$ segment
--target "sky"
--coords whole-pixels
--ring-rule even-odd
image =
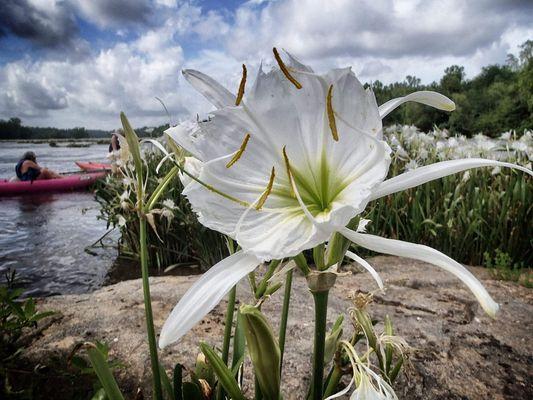
[[[272,47],[286,50],[317,71],[324,72],[332,68],[350,66],[362,82],[379,81],[386,83],[402,80],[412,74],[427,83],[440,79],[446,67],[455,64],[463,65],[468,78],[474,77],[486,65],[504,63],[508,53],[518,54],[518,46],[533,36],[533,0],[277,0],[222,1],[140,0],[0,0],[0,120],[19,116],[25,125],[68,128],[78,126],[96,129],[112,129],[120,127],[119,112],[124,111],[134,126],[158,126],[170,121],[157,97],[161,99],[169,111],[171,124],[198,114],[205,115],[211,106],[187,84],[180,72],[185,68],[197,69],[212,76],[232,91],[237,91],[244,62],[252,78],[261,63],[266,70],[273,65]]]

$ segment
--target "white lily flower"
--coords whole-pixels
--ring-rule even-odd
[[[357,386],[350,396],[350,400],[398,400],[397,396],[391,386],[365,363],[361,360],[353,346],[348,342],[344,340],[340,343],[345,350],[353,369],[353,376],[348,386],[340,392],[326,398],[325,400],[332,400],[340,397],[349,392],[353,384]]]
[[[418,162],[417,164],[416,160],[410,160],[407,164],[406,162],[405,169],[407,171],[413,170],[417,168],[418,168]]]
[[[124,227],[126,224],[126,220],[122,215],[118,215],[118,224],[120,227]]]
[[[164,199],[166,200],[162,201],[162,205],[166,208],[172,210],[176,208],[176,205],[172,199]]]
[[[345,228],[349,221],[363,212],[370,201],[445,176],[475,167],[500,165],[529,171],[522,167],[490,160],[474,159],[447,161],[421,167],[387,180],[391,150],[382,137],[382,118],[405,101],[415,101],[445,110],[454,110],[454,103],[443,95],[426,91],[391,100],[379,107],[371,90],[365,89],[349,68],[331,70],[323,76],[289,56],[290,64],[265,73],[260,67],[254,86],[246,89],[246,96],[238,98],[211,78],[197,71],[184,70],[184,77],[217,108],[208,122],[185,122],[166,131],[171,138],[195,157],[197,170],[189,172],[189,179],[183,191],[203,225],[227,235],[236,240],[243,250],[218,263],[198,280],[177,305],[163,326],[159,343],[162,347],[176,340],[212,309],[231,287],[263,261],[293,257],[326,241],[337,231],[361,246],[385,253],[424,260],[452,272],[470,287],[486,311],[493,315],[498,307],[483,287],[464,267],[437,251],[424,246],[374,237]]]

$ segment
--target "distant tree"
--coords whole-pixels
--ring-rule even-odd
[[[462,91],[464,87],[464,80],[465,76],[464,67],[456,65],[453,65],[445,69],[445,73],[440,81],[440,85],[441,91],[445,94],[450,95],[453,93],[458,93]]]

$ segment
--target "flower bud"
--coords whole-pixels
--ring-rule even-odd
[[[280,392],[280,359],[281,357],[278,342],[267,319],[256,307],[249,305],[243,305],[240,309],[248,349],[255,372],[264,400],[279,400]]]
[[[197,357],[195,368],[195,374],[198,379],[202,379],[206,381],[210,384],[214,383],[214,373],[212,367],[208,363],[204,354],[200,352]]]
[[[332,360],[336,350],[338,342],[343,332],[342,327],[344,316],[340,315],[337,319],[331,330],[327,335],[325,340],[325,344],[324,363],[327,364]]]

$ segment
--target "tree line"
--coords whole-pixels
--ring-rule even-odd
[[[374,91],[379,105],[395,97],[400,97],[419,90],[435,90],[453,99],[456,104],[456,109],[452,114],[414,103],[408,103],[392,112],[386,119],[386,124],[412,124],[425,131],[432,129],[434,126],[470,136],[480,132],[492,136],[513,129],[520,135],[525,129],[533,129],[533,40],[527,40],[522,44],[518,55],[509,54],[504,65],[495,64],[484,67],[477,76],[469,80],[465,78],[464,66],[453,65],[445,69],[444,74],[440,80],[427,85],[421,84],[421,80],[414,76],[407,76],[404,81],[385,85],[378,80],[366,85]],[[69,129],[48,128],[23,126],[19,118],[14,117],[7,120],[0,120],[0,139],[34,139],[67,138],[81,139],[91,137],[109,137],[110,131],[90,130],[80,127]],[[136,130],[140,136],[159,137],[169,124],[153,128],[145,127]]]
[[[392,112],[386,119],[386,124],[412,124],[423,130],[430,130],[435,125],[440,128],[445,128],[454,133],[460,133],[470,136],[480,132],[491,136],[495,136],[505,131],[513,129],[520,135],[524,129],[533,129],[533,40],[528,40],[521,45],[518,56],[509,53],[505,65],[491,65],[484,67],[478,75],[470,80],[465,79],[464,67],[456,65],[448,67],[439,82],[434,82],[428,85],[422,85],[419,78],[408,75],[404,81],[385,85],[378,80],[366,86],[373,88],[379,105],[393,98],[403,96],[418,90],[434,90],[451,98],[456,104],[456,111],[448,113],[415,103],[408,103]]]

